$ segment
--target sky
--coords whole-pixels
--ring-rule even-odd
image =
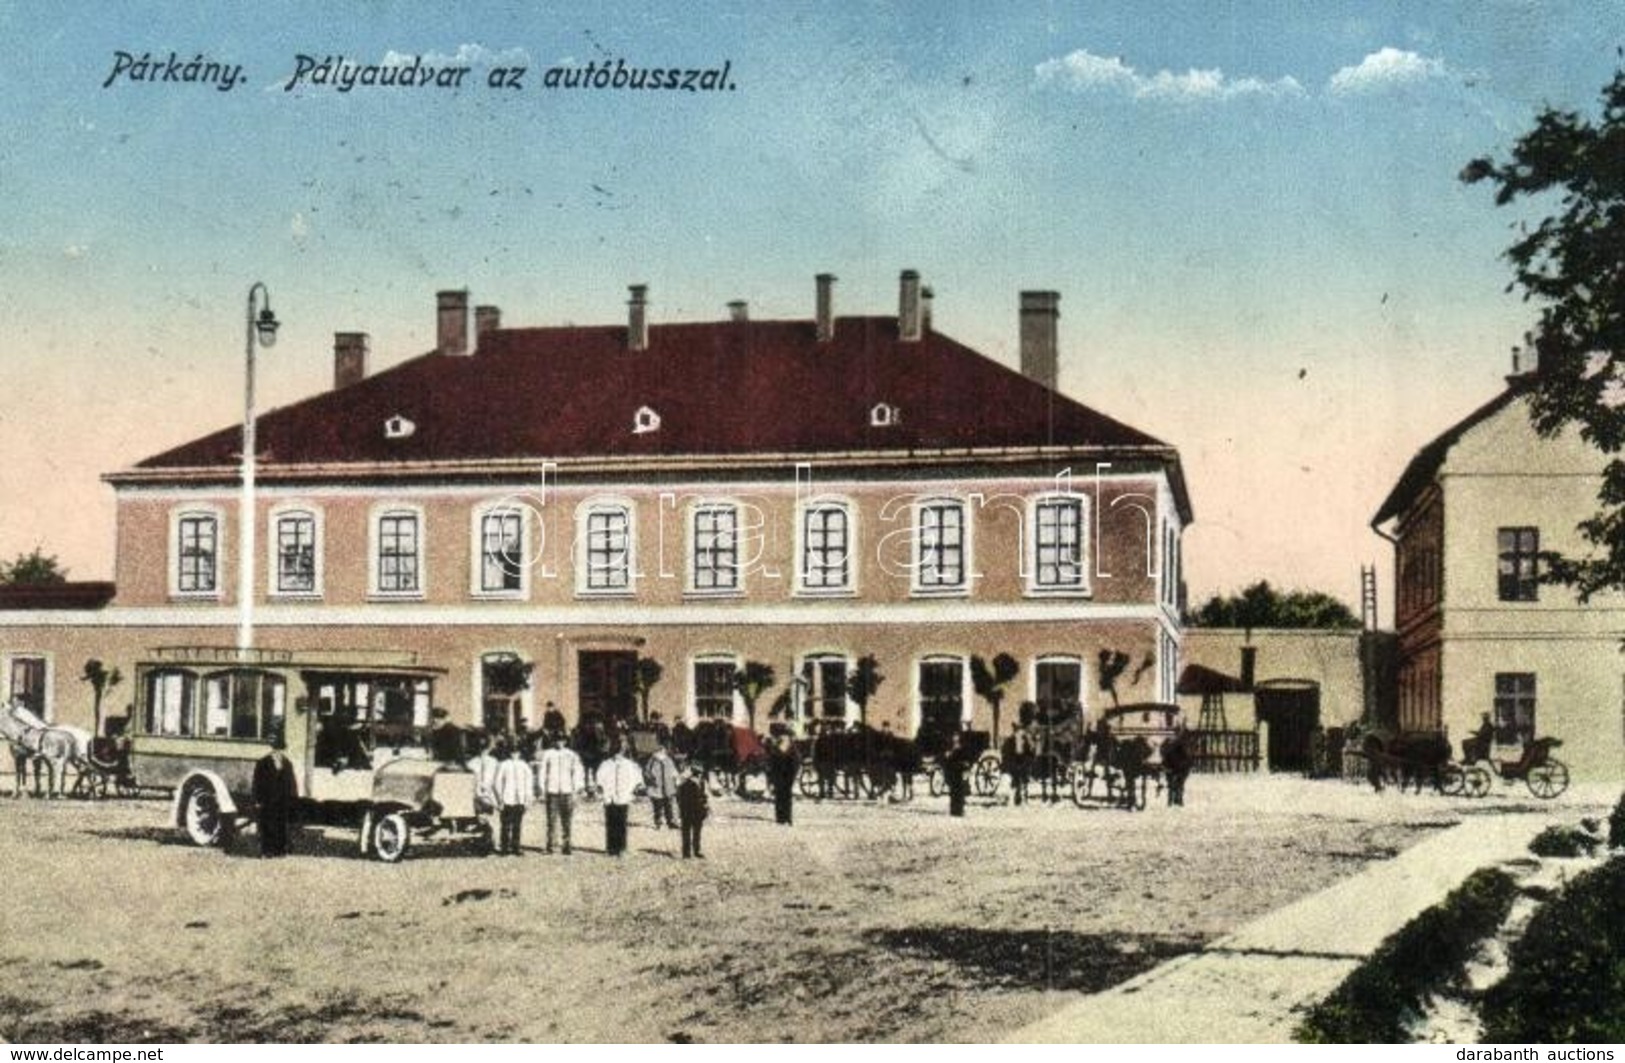
[[[1534,309],[1506,291],[1515,212],[1456,176],[1472,157],[1504,153],[1544,106],[1592,111],[1625,46],[1625,5],[1614,3],[785,3],[67,3],[0,1],[0,32],[15,44],[0,76],[0,559],[42,546],[80,579],[111,577],[115,512],[102,474],[241,419],[244,302],[254,281],[266,284],[283,331],[258,364],[261,409],[296,401],[330,386],[334,331],[370,332],[374,372],[434,346],[434,292],[465,287],[515,325],[621,322],[629,283],[649,284],[654,322],[720,319],[729,300],[748,299],[754,318],[811,317],[816,272],[838,274],[837,312],[894,314],[899,270],[916,268],[935,292],[935,328],[1014,365],[1020,289],[1060,291],[1061,390],[1180,448],[1197,517],[1184,546],[1192,603],[1262,578],[1358,601],[1359,566],[1376,563],[1387,588],[1392,553],[1367,524],[1412,453],[1499,389]],[[705,92],[547,88],[547,72],[621,61],[631,68],[728,69],[730,89]],[[303,56],[362,66],[468,67],[461,87],[289,84]],[[197,56],[241,79],[180,80]]]

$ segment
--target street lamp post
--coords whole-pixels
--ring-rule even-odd
[[[270,349],[274,344],[279,323],[271,309],[268,290],[262,282],[255,282],[249,289],[247,301],[245,350],[246,354],[244,415],[242,441],[241,497],[239,519],[238,595],[239,609],[238,650],[246,651],[252,648],[254,635],[253,609],[254,605],[255,535],[257,520],[255,508],[256,455],[255,390],[255,345]],[[263,300],[263,306],[257,309],[257,300]]]

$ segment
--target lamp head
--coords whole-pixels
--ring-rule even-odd
[[[266,348],[274,346],[279,323],[268,304],[259,314],[255,326],[260,346]]]

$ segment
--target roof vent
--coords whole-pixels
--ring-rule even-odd
[[[415,423],[401,415],[397,414],[387,419],[384,424],[384,434],[386,439],[404,439],[414,435],[417,427]]]
[[[644,406],[638,409],[634,415],[633,434],[638,435],[652,433],[659,430],[661,423],[660,415],[650,407]]]
[[[882,402],[877,404],[870,410],[869,423],[871,427],[893,427],[901,422],[901,410],[897,407],[888,403]]]

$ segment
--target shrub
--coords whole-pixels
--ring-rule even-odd
[[[1432,989],[1456,979],[1480,942],[1497,931],[1506,917],[1517,891],[1513,879],[1500,869],[1484,868],[1475,872],[1440,903],[1428,909],[1385,940],[1329,997],[1313,1008],[1294,1033],[1296,1041],[1311,1043],[1408,1043],[1406,1019],[1419,1012],[1424,998]]]
[[[1610,848],[1616,848],[1625,847],[1625,794],[1624,792],[1609,817],[1608,843]]]
[[[1486,993],[1483,1010],[1485,1042],[1590,1043],[1625,1041],[1625,859],[1617,858],[1577,877],[1533,915],[1522,938],[1510,950],[1508,975]]]
[[[1529,844],[1528,850],[1537,856],[1567,858],[1591,855],[1600,843],[1599,839],[1580,829],[1566,826],[1554,825],[1542,830]]]

